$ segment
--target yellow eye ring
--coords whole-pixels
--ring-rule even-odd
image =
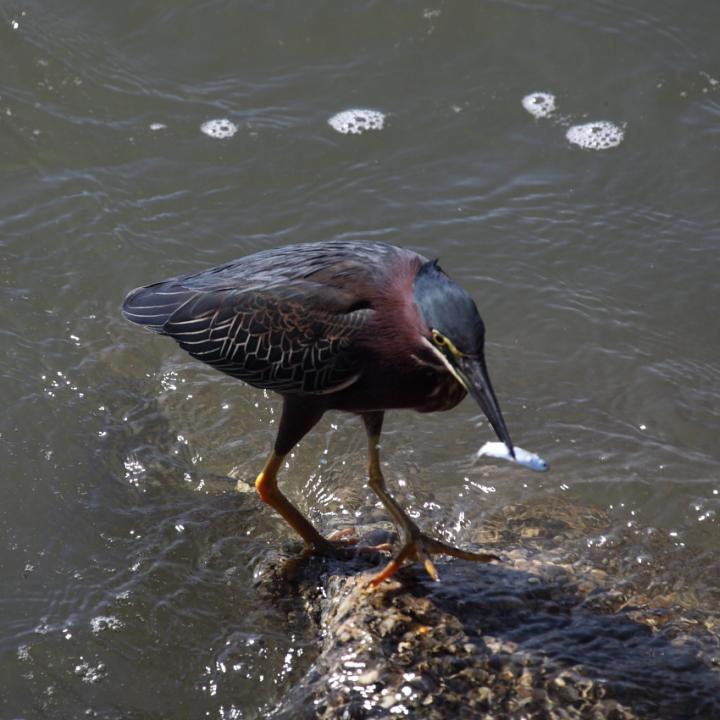
[[[431,335],[432,339],[436,346],[439,348],[447,349],[453,357],[461,357],[465,356],[465,353],[461,352],[454,344],[453,342],[438,331],[432,328]]]

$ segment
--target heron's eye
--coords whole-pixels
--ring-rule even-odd
[[[432,330],[432,338],[435,344],[439,347],[446,347],[448,344],[446,339],[440,332],[436,330]]]
[[[457,358],[458,357],[463,357],[465,354],[456,347],[452,340],[451,340],[438,331],[434,329],[431,332],[431,338],[436,347],[442,350],[444,354]]]

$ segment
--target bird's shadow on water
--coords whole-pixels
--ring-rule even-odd
[[[396,675],[406,661],[398,662],[398,646],[408,642],[408,625],[450,627],[449,632],[439,634],[437,647],[424,638],[414,661],[417,665],[438,654],[450,655],[453,667],[471,679],[476,668],[493,697],[484,711],[523,715],[528,718],[544,717],[551,708],[574,709],[567,717],[644,717],[665,720],[720,717],[720,670],[717,652],[720,637],[702,625],[702,611],[667,611],[638,606],[617,607],[617,593],[611,585],[588,586],[580,576],[537,558],[530,569],[518,569],[508,562],[488,565],[453,560],[437,564],[441,580],[436,583],[424,576],[421,565],[406,566],[397,574],[397,580],[370,591],[367,570],[377,571],[377,563],[362,557],[347,562],[313,558],[296,564],[292,584],[327,637],[333,633],[334,612],[326,612],[329,605],[351,600],[380,650],[372,656],[380,665],[380,677]],[[338,658],[333,658],[333,647],[325,640],[319,663],[337,679],[345,671],[339,658],[347,657],[348,647],[338,647]],[[394,632],[384,613],[402,607],[405,619]],[[375,622],[384,624],[384,633],[373,635]],[[314,595],[312,588],[323,587],[323,591]],[[351,677],[347,685],[351,695],[353,684]],[[526,698],[519,707],[517,698]]]
[[[541,564],[538,574],[520,571],[506,565],[479,567],[461,563],[450,563],[443,583],[431,584],[423,580],[414,584],[410,590],[460,620],[466,632],[482,644],[487,652],[502,660],[519,660],[524,666],[540,669],[560,702],[573,704],[593,695],[593,688],[602,688],[601,694],[622,704],[639,714],[657,718],[708,718],[720,716],[720,671],[711,658],[703,657],[702,641],[671,624],[659,630],[631,615],[643,614],[640,608],[626,607],[619,611],[613,610],[612,588],[597,587],[589,592],[580,591],[578,578],[552,565],[550,576],[545,576]]]

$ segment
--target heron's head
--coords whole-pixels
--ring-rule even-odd
[[[514,457],[513,445],[488,375],[484,357],[485,328],[474,301],[467,292],[448,278],[435,261],[431,261],[421,266],[414,280],[414,298],[425,325],[424,340],[456,379],[476,401],[488,419],[499,439],[505,443],[510,453]]]

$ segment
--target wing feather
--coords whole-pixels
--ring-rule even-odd
[[[293,245],[265,251],[201,272],[187,274],[132,291],[123,303],[123,312],[128,319],[158,333],[172,336],[189,354],[249,384],[286,393],[331,393],[347,387],[358,378],[362,367],[362,339],[375,314],[374,307],[384,284],[393,284],[389,275],[404,267],[420,266],[426,259],[410,251],[378,242],[333,241]]]
[[[276,288],[273,292],[231,289],[217,290],[194,294],[170,315],[163,324],[161,331],[172,337],[191,355],[223,372],[255,386],[286,393],[326,394],[347,387],[359,377],[360,366],[353,350],[353,340],[374,314],[371,309],[348,310],[346,300],[330,288],[300,287]]]

